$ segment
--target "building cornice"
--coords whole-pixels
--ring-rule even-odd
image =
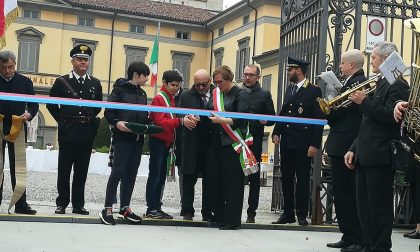
[[[262,53],[261,55],[257,55],[253,57],[253,61],[254,59],[262,68],[266,68],[271,66],[278,65],[279,59],[279,49],[275,49]]]

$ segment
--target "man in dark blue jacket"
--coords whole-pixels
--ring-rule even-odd
[[[304,226],[309,224],[306,219],[308,212],[308,206],[310,194],[310,182],[311,160],[316,155],[320,148],[323,128],[322,126],[304,124],[276,123],[272,136],[273,142],[280,145],[281,159],[282,189],[284,194],[284,212],[277,221],[273,222],[273,224],[295,223],[295,200],[296,202],[296,214],[298,218],[298,224]],[[305,76],[309,63],[302,60],[294,59],[289,57],[288,62],[288,73],[291,84],[287,87],[285,97],[280,114],[282,116],[309,118],[323,118],[324,116],[318,104],[317,99],[322,96],[320,88],[315,85],[311,84]],[[296,175],[296,193],[294,179]]]
[[[16,55],[11,51],[0,51],[0,92],[34,95],[33,83],[30,79],[16,72]],[[5,136],[9,134],[12,126],[12,115],[20,116],[23,120],[25,122],[29,121],[37,114],[39,107],[37,103],[31,103],[7,101],[0,101],[0,114],[4,116],[3,123],[3,133]],[[3,147],[3,154],[7,143],[8,148],[10,169],[12,185],[14,190],[16,185],[15,166],[15,145],[13,142],[3,141],[2,149]],[[15,205],[15,213],[35,215],[36,211],[29,206],[26,201],[26,190]],[[0,189],[0,195],[2,194],[3,188],[3,183]],[[25,124],[25,136],[26,134],[26,122]],[[0,204],[1,202],[1,197],[0,198]]]

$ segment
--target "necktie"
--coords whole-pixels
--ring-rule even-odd
[[[297,86],[298,87],[295,83],[292,89],[292,95],[295,95],[297,90]]]
[[[83,84],[84,80],[83,77],[80,77],[78,80],[80,84]]]
[[[204,107],[206,106],[208,101],[207,102],[207,97],[205,94],[203,97],[202,95],[202,100]]]

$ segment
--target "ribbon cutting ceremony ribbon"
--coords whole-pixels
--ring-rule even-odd
[[[204,116],[211,116],[211,113],[215,113],[214,111],[195,109],[190,109],[171,107],[170,108],[166,107],[146,105],[131,104],[102,101],[98,101],[77,99],[63,98],[44,96],[25,95],[0,92],[0,100],[27,102],[31,102],[45,104],[53,104],[75,106],[80,106],[102,108],[117,109],[141,111],[156,112],[199,115]],[[250,120],[255,120],[270,121],[288,123],[310,124],[315,125],[326,125],[328,121],[321,119],[301,118],[269,115],[233,112],[217,112],[216,114],[223,117],[234,118],[238,118]]]
[[[15,115],[12,116],[12,123],[9,135],[3,135],[3,124],[4,116],[0,114],[0,145],[3,146],[3,141],[14,142],[15,162],[15,174],[16,182],[11,200],[9,204],[8,210],[10,210],[22,196],[25,191],[26,187],[26,179],[27,175],[26,162],[26,153],[25,134],[23,129],[24,125],[23,119],[19,116]],[[3,147],[0,150],[0,184],[2,184],[4,176],[4,164],[5,154],[3,151]],[[11,146],[7,147],[11,149]]]

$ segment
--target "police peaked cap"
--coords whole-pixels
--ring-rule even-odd
[[[310,63],[303,60],[297,59],[290,57],[288,57],[288,63],[287,67],[290,68],[294,67],[296,68],[300,68],[304,71],[306,71],[307,67],[311,64]]]
[[[140,134],[157,134],[163,132],[164,130],[163,128],[155,125],[150,124],[150,125],[128,122],[124,124],[126,125],[125,126],[131,130],[132,130],[133,133]]]
[[[92,54],[92,50],[88,46],[84,44],[82,44],[75,46],[70,52],[70,57],[83,58],[89,59]]]

